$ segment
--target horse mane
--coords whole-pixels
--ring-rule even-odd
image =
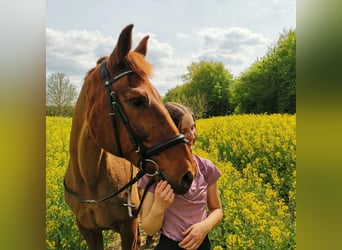
[[[87,77],[96,69],[96,65],[95,67],[91,68],[86,74],[84,78],[84,82],[86,82]],[[96,64],[97,65],[103,62],[107,57],[108,56],[104,56],[100,57],[97,61]]]

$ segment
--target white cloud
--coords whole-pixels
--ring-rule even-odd
[[[178,33],[176,34],[177,38],[186,39],[190,38],[189,37],[189,34],[182,33]]]
[[[150,36],[148,44],[147,59],[153,66],[153,71],[152,82],[162,96],[169,90],[182,83],[181,76],[187,72],[187,67],[193,62],[198,62],[201,60],[210,60],[222,62],[229,71],[235,76],[252,64],[257,58],[265,55],[268,47],[271,43],[271,40],[260,34],[254,33],[247,29],[235,27],[228,28],[204,28],[199,31],[186,34],[179,33],[175,35],[177,39],[174,43],[168,42],[161,42],[156,35],[152,33],[148,34]],[[102,56],[109,55],[112,51],[116,43],[117,38],[107,37],[103,36],[99,31],[83,31],[71,30],[63,32],[47,28],[46,31],[46,59],[47,74],[58,72],[64,73],[75,84],[80,88],[84,77],[88,70],[95,66],[97,59]],[[146,34],[140,33],[133,34],[133,49]]]
[[[173,88],[178,84],[179,86],[181,83],[181,75],[184,74],[189,60],[184,60],[184,58],[177,58],[175,55],[175,48],[168,43],[158,41],[154,35],[150,36],[147,55],[147,59],[149,60],[153,67],[153,71],[152,82],[162,96],[170,89]]]
[[[72,30],[63,32],[47,28],[46,31],[46,73],[49,74],[58,72],[63,73],[76,85],[80,86],[87,71],[93,67],[94,67],[98,58],[109,53],[114,48],[114,39],[102,36],[98,31],[82,31]]]
[[[231,73],[235,76],[252,64],[257,58],[265,55],[269,46],[271,45],[272,41],[261,34],[251,32],[250,30],[244,28],[234,27],[230,27],[228,28],[206,28],[198,32],[203,41],[203,49],[193,53],[193,58],[196,60],[210,60],[222,62]]]
[[[46,7],[47,26],[46,33],[46,74],[57,72],[65,73],[73,83],[81,85],[86,72],[95,65],[97,59],[101,56],[110,54],[117,40],[120,30],[129,23],[134,23],[133,36],[133,47],[144,36],[150,32],[150,39],[148,47],[147,58],[154,67],[154,73],[152,81],[162,95],[168,90],[178,85],[182,84],[181,75],[187,73],[187,67],[193,62],[198,62],[202,60],[211,60],[222,61],[227,69],[235,76],[246,69],[258,58],[264,56],[268,48],[277,38],[284,28],[296,28],[296,0],[258,0],[254,1],[242,0],[223,1],[187,0],[164,1],[160,3],[153,0],[139,1],[108,1],[106,8],[93,1],[84,4],[82,9],[76,1],[59,0],[50,2]],[[101,13],[101,18],[95,18],[94,13]]]

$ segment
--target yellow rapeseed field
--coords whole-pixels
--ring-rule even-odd
[[[223,173],[219,183],[224,215],[223,221],[210,235],[216,249],[224,248],[235,249],[296,249],[296,202],[295,198],[296,190],[296,115],[276,114],[272,115],[236,115],[197,120],[197,141],[195,145],[194,152],[213,161]]]
[[[223,175],[219,180],[219,186],[224,216],[222,222],[209,234],[215,250],[224,249],[296,249],[296,243],[296,115],[275,114],[273,115],[234,115],[222,117],[215,117],[196,121],[198,134],[194,152],[213,161],[221,171]],[[87,249],[84,241],[78,232],[73,215],[64,202],[63,189],[63,178],[68,162],[69,135],[71,126],[71,118],[51,117],[46,117],[46,249]],[[106,238],[106,245],[110,244],[110,239]]]
[[[46,117],[46,249],[85,249],[85,242],[79,233],[72,213],[64,201],[64,193],[63,180],[69,160],[69,139],[71,127],[71,118],[57,117]]]

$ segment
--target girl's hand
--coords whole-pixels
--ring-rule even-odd
[[[154,196],[154,203],[156,207],[162,211],[165,211],[172,203],[174,199],[175,195],[171,186],[167,181],[163,180],[164,181],[160,181],[156,186]]]
[[[179,247],[189,250],[194,250],[199,248],[202,243],[204,239],[208,233],[204,224],[200,222],[201,223],[197,223],[191,226],[183,232],[182,231],[183,235],[187,235],[186,236],[179,244],[178,243]]]

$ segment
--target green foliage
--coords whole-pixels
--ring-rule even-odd
[[[166,104],[166,102],[171,101],[177,102],[187,106],[191,108],[197,118],[202,118],[206,116],[207,111],[208,107],[207,96],[206,96],[202,94],[201,95],[199,91],[192,96],[186,96],[183,92],[184,87],[186,87],[186,85],[182,86],[179,86],[174,89],[174,91],[168,92],[168,93],[164,98],[163,100]]]
[[[252,113],[285,113],[292,114],[296,113],[296,34],[294,30],[289,30],[280,35],[278,42],[274,47],[269,49],[268,53],[262,58],[251,65],[249,69],[242,73],[238,78],[234,79],[227,69],[225,69],[223,64],[219,62],[208,62],[204,61],[197,63],[192,63],[188,68],[188,73],[182,76],[183,84],[167,92],[163,100],[164,102],[171,101],[179,102],[191,107],[199,118],[204,118],[229,114],[234,112],[235,114]]]
[[[198,118],[222,115],[227,114],[231,112],[229,102],[230,104],[229,95],[229,88],[232,83],[233,79],[232,75],[226,70],[221,62],[210,62],[202,61],[199,63],[192,63],[188,68],[188,73],[182,76],[183,80],[185,84],[177,87],[169,91],[164,98],[164,102],[171,101],[180,102],[192,108]]]
[[[291,30],[281,35],[276,46],[270,49],[267,55],[256,62],[236,80],[234,87],[232,89],[232,96],[231,100],[233,105],[236,106],[235,113],[288,113],[292,114],[296,113],[296,32]]]
[[[74,106],[64,106],[58,109],[58,107],[50,105],[47,105],[46,108],[46,116],[57,116],[68,117],[72,117],[74,112]]]

